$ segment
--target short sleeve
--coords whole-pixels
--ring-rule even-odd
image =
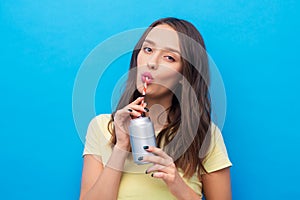
[[[108,115],[99,115],[92,119],[88,126],[87,133],[85,139],[86,139],[84,148],[83,152],[83,156],[87,154],[97,155],[98,156],[102,156],[103,152],[103,146],[107,145],[109,141],[109,136],[105,137],[105,135],[107,135],[108,130],[106,130],[109,119]]]
[[[208,173],[212,172],[232,166],[232,164],[230,160],[229,159],[224,141],[221,132],[219,128],[213,124],[211,128],[212,133],[211,136],[211,147],[207,155],[203,161],[203,165],[206,170]]]

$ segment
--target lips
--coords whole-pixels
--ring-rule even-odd
[[[148,78],[148,79],[147,83],[151,83],[153,80],[153,78],[150,72],[145,72],[141,75],[141,79],[143,83],[146,82],[146,78]]]

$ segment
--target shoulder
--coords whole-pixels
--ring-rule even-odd
[[[111,135],[110,134],[108,128],[108,124],[111,118],[111,114],[101,114],[96,116],[90,121],[89,125],[89,129],[91,129],[91,132],[97,136],[99,137],[104,136],[105,136],[105,138],[109,139]]]
[[[203,159],[203,164],[208,173],[215,171],[228,167],[232,165],[230,161],[228,156],[226,147],[221,131],[217,125],[212,122],[211,125],[210,130],[211,128],[210,134],[207,134],[203,144],[204,144],[203,148],[204,150],[202,155],[201,155]]]
[[[85,146],[84,150],[83,155],[89,154],[102,156],[106,151],[107,150],[103,147],[106,147],[107,144],[109,144],[111,135],[108,128],[108,124],[110,120],[110,114],[103,114],[95,116],[91,121],[90,121],[86,135],[85,140]]]
[[[210,129],[211,127],[211,132],[212,136],[217,136],[221,135],[221,131],[217,125],[213,122],[211,122]]]
[[[90,121],[89,126],[90,126],[94,128],[100,128],[104,126],[107,126],[111,118],[111,114],[101,114],[96,116]]]
[[[209,133],[208,132],[207,137],[209,140],[209,144],[210,142],[209,146],[214,147],[219,143],[224,143],[224,142],[221,129],[213,122],[211,122]]]
[[[213,122],[211,122],[210,126],[207,132],[203,141],[201,149],[199,154],[200,158],[204,158],[208,156],[208,154],[212,152],[216,145],[217,141],[221,139],[222,135],[220,130],[217,125]]]
[[[97,123],[99,124],[107,122],[109,122],[109,121],[111,118],[111,114],[102,114],[95,116],[90,122],[90,124],[97,124]]]

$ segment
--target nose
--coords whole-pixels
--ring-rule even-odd
[[[156,70],[158,67],[159,53],[155,53],[157,54],[154,54],[150,56],[148,62],[147,60],[147,65],[149,69]]]
[[[148,68],[153,69],[151,70],[156,70],[157,68],[157,64],[148,62],[147,64]]]

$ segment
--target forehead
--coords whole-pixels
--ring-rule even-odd
[[[162,24],[164,25],[159,25],[153,28],[148,34],[145,40],[153,41],[152,42],[156,45],[161,48],[170,48],[175,49],[179,51],[180,50],[179,45],[179,41],[177,32],[171,27],[168,25]]]

